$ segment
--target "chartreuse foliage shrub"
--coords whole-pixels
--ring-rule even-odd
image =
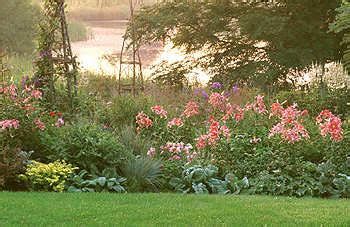
[[[36,161],[32,161],[32,163],[27,166],[25,174],[21,175],[20,176],[22,180],[26,180],[29,184],[31,189],[37,191],[50,191],[61,192],[65,189],[65,184],[69,178],[78,168],[66,163],[63,159],[63,161],[58,160],[48,164],[41,163]]]
[[[42,157],[45,155],[49,160],[53,160],[62,159],[79,167],[80,169],[85,170],[89,173],[97,176],[101,176],[103,172],[107,170],[115,175],[119,167],[132,155],[118,140],[115,134],[108,130],[102,128],[102,125],[96,124],[91,122],[81,121],[67,126],[45,131],[41,135],[42,144],[46,147]]]

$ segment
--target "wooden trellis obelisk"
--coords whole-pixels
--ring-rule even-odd
[[[63,78],[66,80],[67,90],[67,95],[72,104],[72,98],[77,95],[77,65],[75,57],[72,52],[65,12],[65,4],[64,0],[45,0],[43,7],[43,12],[44,18],[40,28],[40,34],[41,38],[39,42],[40,57],[36,63],[38,70],[37,75],[45,87],[49,88],[51,102],[54,102],[55,94],[55,82],[57,78]]]
[[[119,59],[120,61],[119,67],[118,90],[119,94],[120,94],[126,91],[129,91],[135,96],[138,90],[143,90],[144,88],[141,59],[139,50],[139,46],[135,42],[135,36],[136,38],[134,23],[134,12],[136,5],[140,3],[137,1],[129,0],[130,12],[130,19],[129,23],[130,27],[130,31],[129,38],[125,33],[124,37]],[[130,83],[123,83],[122,76],[129,77],[130,79],[130,73],[132,81],[130,85]],[[131,39],[131,55],[128,49],[128,39]]]

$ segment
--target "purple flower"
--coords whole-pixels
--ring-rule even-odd
[[[27,83],[27,82],[29,78],[28,76],[24,76],[21,81],[21,85],[23,89]]]
[[[213,82],[211,86],[211,88],[216,89],[220,89],[222,86],[223,85],[219,82]]]
[[[237,85],[235,84],[232,89],[234,93],[237,93],[239,89]]]
[[[40,51],[39,56],[42,58],[50,56],[50,52],[48,51]]]
[[[224,93],[224,97],[228,98],[231,94],[230,93],[229,91],[225,91]]]
[[[201,89],[197,88],[195,89],[194,90],[194,95],[199,95],[201,91]]]
[[[209,96],[204,89],[203,91],[202,89],[201,93],[202,97],[206,99],[210,98],[209,97]]]

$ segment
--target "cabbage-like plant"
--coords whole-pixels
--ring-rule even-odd
[[[200,165],[196,165],[185,169],[182,173],[182,178],[172,178],[169,183],[171,185],[174,187],[175,191],[184,193],[188,193],[205,194],[212,193],[225,194],[229,192],[227,186],[227,182],[216,178],[218,172],[218,168],[212,165],[210,165],[203,167]]]

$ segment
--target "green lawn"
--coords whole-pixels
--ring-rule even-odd
[[[350,200],[328,200],[307,198],[301,199],[282,197],[254,196],[185,195],[173,194],[125,194],[85,193],[81,194],[57,193],[15,193],[1,192],[0,197],[0,226],[21,226],[25,225],[36,226],[70,225],[79,226],[99,226],[103,225],[116,226],[160,226],[170,225],[182,226],[186,225],[205,226],[222,225],[231,226],[272,225],[277,226],[284,225],[317,226],[350,226]]]

